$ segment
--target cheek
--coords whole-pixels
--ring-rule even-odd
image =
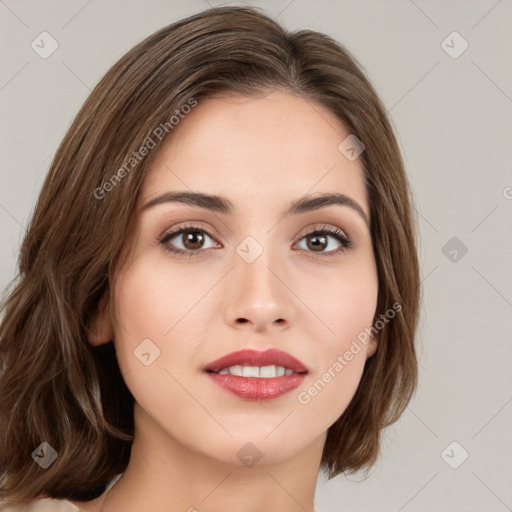
[[[351,256],[344,262],[335,271],[331,268],[316,270],[314,275],[305,272],[302,274],[309,277],[297,280],[298,295],[304,298],[304,302],[313,315],[314,321],[305,324],[311,339],[317,339],[323,348],[324,354],[332,359],[333,355],[348,349],[353,339],[371,325],[376,311],[378,295],[378,276],[375,262],[372,251],[360,251],[359,254]]]
[[[378,293],[378,277],[373,253],[367,252],[353,258],[344,266],[340,266],[340,271],[328,279],[317,276],[304,282],[304,295],[307,286],[309,292],[307,304],[316,314],[318,321],[305,323],[304,327],[308,330],[308,338],[316,340],[318,363],[311,378],[297,396],[298,403],[313,417],[321,418],[326,424],[326,428],[336,421],[345,410],[353,397],[359,384],[367,358],[367,350],[372,340],[367,334],[376,312]]]
[[[129,334],[130,339],[134,341],[149,338],[165,343],[182,330],[184,325],[190,320],[187,316],[198,303],[208,288],[208,282],[201,286],[201,282],[193,281],[189,273],[178,265],[169,265],[165,258],[156,258],[145,257],[132,264],[127,272],[122,274],[117,281],[115,293],[116,299],[116,317],[119,321],[118,334],[122,336]]]
[[[115,343],[117,356],[121,370],[126,375],[133,370],[142,375],[141,370],[149,363],[148,367],[161,369],[175,367],[182,367],[181,363],[189,360],[194,348],[190,343],[175,343],[172,348],[172,358],[170,352],[171,341],[187,335],[184,328],[187,324],[187,312],[191,310],[200,297],[200,292],[185,279],[185,273],[172,268],[156,258],[141,258],[131,264],[129,268],[118,277],[115,287]]]
[[[194,360],[196,346],[193,339],[188,313],[206,291],[206,284],[204,290],[192,285],[179,268],[151,258],[140,258],[118,277],[115,287],[116,322],[114,340],[118,363],[126,384],[138,404],[164,425],[172,425],[176,428],[186,429],[186,425],[180,425],[181,419],[176,417],[175,410],[188,410],[195,404],[183,387],[183,383],[189,384],[187,378]]]

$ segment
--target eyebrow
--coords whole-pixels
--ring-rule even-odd
[[[227,198],[220,196],[206,194],[198,192],[170,191],[162,194],[147,202],[140,211],[144,211],[152,207],[169,202],[180,202],[185,204],[202,208],[222,214],[233,215],[235,209],[233,203]],[[324,208],[335,205],[348,206],[360,215],[369,229],[370,227],[369,219],[361,206],[353,199],[345,194],[337,193],[324,193],[316,196],[306,195],[292,202],[282,214],[283,217],[299,214]]]

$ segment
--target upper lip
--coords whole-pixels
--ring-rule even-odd
[[[258,367],[274,365],[290,369],[297,373],[308,373],[307,367],[300,361],[289,354],[278,349],[273,348],[262,351],[251,349],[246,349],[230,353],[204,366],[203,371],[217,372],[225,368],[237,365],[246,366],[254,366]]]

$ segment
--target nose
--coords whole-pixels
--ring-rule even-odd
[[[268,251],[264,251],[255,261],[249,263],[237,255],[235,258],[234,267],[228,276],[229,282],[226,283],[227,295],[227,300],[224,313],[226,322],[233,327],[239,329],[248,329],[259,332],[282,330],[288,328],[293,320],[294,296],[287,282],[286,274],[278,264],[277,259],[269,257]]]

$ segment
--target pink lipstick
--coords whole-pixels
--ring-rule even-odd
[[[307,367],[300,361],[289,354],[277,349],[272,349],[261,351],[246,349],[229,354],[204,366],[203,370],[214,383],[223,389],[243,399],[257,401],[275,399],[296,388],[302,383],[308,371]]]

